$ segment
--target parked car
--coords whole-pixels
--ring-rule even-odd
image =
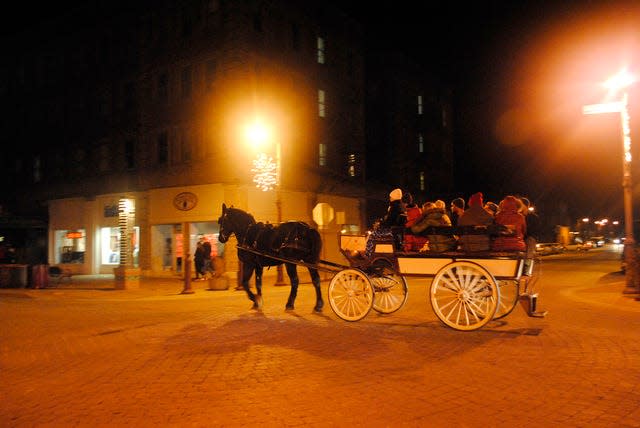
[[[558,254],[563,252],[564,248],[560,243],[536,243],[536,251],[538,255],[543,255]]]

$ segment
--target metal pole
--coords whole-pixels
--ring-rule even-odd
[[[276,197],[277,219],[279,225],[282,221],[282,212],[281,189],[281,146],[279,142],[276,145]],[[279,264],[277,267],[277,277],[274,286],[285,286],[287,285],[284,280],[283,269],[283,265]]]
[[[623,188],[625,224],[625,241],[624,246],[625,266],[625,288],[622,294],[635,294],[640,293],[638,288],[634,233],[633,218],[632,184],[631,173],[631,144],[629,124],[628,101],[628,96],[626,92],[623,95],[621,113],[621,122],[623,146],[623,180],[622,184]]]

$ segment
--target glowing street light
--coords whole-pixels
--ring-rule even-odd
[[[275,145],[275,153],[276,159],[274,163],[272,158],[265,153],[268,148],[264,146],[271,145],[273,139],[271,128],[261,118],[257,118],[245,128],[245,137],[249,142],[259,153],[257,157],[253,162],[253,167],[251,172],[254,173],[253,180],[257,187],[263,191],[276,190],[276,197],[277,219],[278,224],[282,222],[281,181],[281,147],[280,142],[276,140]],[[284,281],[282,264],[277,266],[277,276],[275,285],[280,286],[287,285]]]
[[[637,271],[633,230],[633,217],[631,167],[632,157],[631,153],[630,120],[628,108],[628,95],[625,89],[634,83],[637,79],[625,69],[613,76],[602,85],[614,95],[618,90],[624,90],[620,101],[609,103],[589,105],[583,107],[583,114],[620,113],[621,121],[623,149],[623,180],[622,184],[624,197],[625,233],[624,251],[626,264],[625,273],[625,280],[626,286],[623,294],[638,294],[640,290],[636,275]]]

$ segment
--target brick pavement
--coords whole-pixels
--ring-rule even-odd
[[[195,294],[181,295],[182,283],[177,280],[143,280],[140,290],[112,290],[110,280],[92,279],[45,290],[0,290],[0,312],[4,318],[0,332],[0,398],[0,426],[248,426],[489,426],[640,426],[640,302],[621,296],[622,278],[613,276],[608,283],[598,282],[601,275],[586,273],[579,276],[545,276],[543,305],[552,312],[546,319],[530,319],[518,308],[504,320],[496,321],[475,332],[458,332],[443,327],[428,306],[426,280],[411,280],[407,305],[395,314],[383,317],[374,313],[354,324],[337,319],[327,304],[324,314],[313,314],[314,294],[311,286],[301,285],[295,312],[283,311],[289,287],[264,286],[265,302],[262,312],[249,311],[250,303],[238,290],[208,291],[202,282],[193,283]]]

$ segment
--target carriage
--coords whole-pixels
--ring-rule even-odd
[[[379,239],[373,243],[373,253],[363,256],[367,235],[339,235],[340,250],[351,266],[338,271],[329,283],[328,294],[331,307],[337,316],[347,321],[357,321],[367,316],[371,309],[384,314],[394,313],[405,304],[408,294],[407,277],[432,278],[429,293],[429,299],[435,315],[447,326],[457,330],[477,330],[492,320],[502,318],[510,314],[520,301],[531,317],[542,317],[546,313],[537,310],[537,294],[531,292],[539,270],[537,260],[527,260],[525,252],[507,252],[456,250],[439,252],[423,251],[407,251],[401,244],[404,235],[400,232],[392,238]],[[443,228],[433,227],[430,234],[454,234],[460,237],[471,235],[491,235],[491,231],[484,228],[473,227]]]
[[[469,331],[479,329],[490,321],[504,317],[513,311],[519,301],[524,302],[529,316],[540,317],[546,314],[536,310],[537,295],[532,291],[538,263],[521,252],[499,252],[483,250],[470,246],[463,250],[427,251],[406,247],[405,242],[410,238],[401,228],[386,235],[339,235],[340,250],[349,262],[348,266],[319,259],[321,240],[319,233],[303,222],[286,222],[279,225],[256,223],[251,215],[241,210],[223,204],[221,216],[218,221],[220,227],[219,240],[224,243],[232,233],[238,238],[238,256],[242,264],[242,285],[253,304],[253,309],[260,309],[262,304],[262,271],[264,266],[272,266],[284,263],[291,282],[291,291],[285,308],[293,311],[299,282],[295,267],[304,266],[309,269],[316,294],[315,311],[322,311],[323,303],[318,270],[334,273],[327,290],[331,308],[339,318],[348,321],[360,321],[373,309],[379,313],[390,314],[397,311],[405,304],[408,295],[407,278],[414,277],[432,278],[429,294],[429,300],[436,316],[447,326],[457,330]],[[474,242],[478,236],[489,240],[492,235],[504,233],[485,227],[432,227],[426,231],[434,236],[457,236],[461,242]],[[249,280],[254,272],[256,279],[256,294],[249,288]],[[370,248],[371,252],[365,252],[365,246]],[[523,281],[524,275],[531,280]]]

